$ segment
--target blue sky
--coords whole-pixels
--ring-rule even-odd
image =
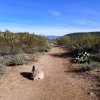
[[[3,31],[6,29],[8,29],[14,32],[27,31],[31,33],[41,34],[48,35],[62,35],[73,32],[94,31],[100,31],[100,1],[98,0],[0,0],[0,30]]]

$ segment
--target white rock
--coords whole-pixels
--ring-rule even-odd
[[[93,96],[95,94],[91,92],[90,95]]]

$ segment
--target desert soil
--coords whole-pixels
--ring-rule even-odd
[[[67,57],[67,56],[63,55],[65,54],[65,51],[62,49],[58,47],[53,47],[51,50],[40,57],[39,58],[37,62],[32,62],[29,64],[19,66],[11,67],[7,67],[6,72],[6,73],[0,80],[0,100],[97,100],[92,96],[87,94],[86,90],[89,85],[89,83],[83,79],[75,76],[75,74],[71,73],[69,73],[70,68],[72,65],[69,61]],[[43,70],[45,76],[44,80],[38,80],[34,81],[30,79],[30,74],[33,64],[37,67]]]

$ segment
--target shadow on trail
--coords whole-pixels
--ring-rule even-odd
[[[64,53],[52,54],[48,54],[51,56],[59,58],[64,58],[71,57],[70,54],[69,54],[66,52]]]
[[[87,70],[83,68],[74,68],[71,70],[66,72],[73,73],[85,73]]]
[[[31,76],[32,76],[32,73],[28,72],[21,72],[20,74],[25,78],[30,79],[28,80],[33,80]]]
[[[66,73],[74,73],[81,74],[86,72],[83,70],[79,70],[75,68],[76,69],[67,70],[69,71],[63,71]]]

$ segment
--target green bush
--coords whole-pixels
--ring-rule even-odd
[[[32,55],[37,52],[44,52],[49,50],[47,49],[50,49],[49,43],[45,37],[43,36],[33,34],[27,33],[29,32],[24,32],[14,33],[8,30],[3,31],[5,32],[0,32],[0,75],[4,73],[4,66],[22,65],[23,64],[27,63],[27,61],[36,61],[35,57],[33,56]]]
[[[72,44],[71,38],[67,36],[62,36],[64,37],[61,37],[57,39],[56,38],[56,43],[61,46],[64,47],[66,47],[70,45],[71,42]]]
[[[100,63],[100,56],[97,54],[99,54],[100,46],[100,37],[99,37],[100,35],[85,33],[87,34],[82,35],[82,33],[79,33],[77,37],[77,33],[73,36],[69,35],[58,38],[56,41],[58,45],[64,47],[66,50],[67,48],[68,53],[72,56],[70,57],[74,57],[76,62],[89,62],[93,60],[94,61],[99,61]],[[91,54],[93,55],[91,56],[89,56],[88,53]],[[80,34],[81,36],[78,38],[77,38]]]
[[[13,33],[8,30],[7,30],[3,32],[0,32],[0,48],[1,46],[0,51],[0,55],[4,56],[7,55],[14,55],[22,53],[32,54],[38,51],[45,51],[43,50],[48,48],[47,43],[48,45],[48,43],[47,39],[43,36],[42,36],[31,34],[27,32]]]

